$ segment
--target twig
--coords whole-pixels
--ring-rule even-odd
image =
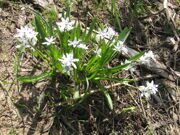
[[[163,12],[164,12],[164,9],[161,9],[161,10],[155,13],[152,13],[149,15],[141,17],[138,17],[139,20],[143,20],[147,18],[152,17],[158,15]]]

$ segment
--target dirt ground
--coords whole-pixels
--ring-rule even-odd
[[[45,81],[34,84],[23,84],[17,81],[15,75],[15,67],[16,53],[14,36],[16,29],[30,22],[33,17],[33,11],[26,7],[33,8],[44,13],[49,7],[43,7],[37,3],[24,1],[20,2],[6,1],[0,2],[0,135],[37,135],[41,134],[44,135],[48,134],[57,135],[71,134],[104,135],[109,134],[113,135],[126,134],[143,134],[178,135],[180,132],[180,98],[179,77],[172,73],[180,73],[180,52],[179,48],[180,16],[180,9],[179,2],[174,0],[169,1],[168,10],[163,10],[163,1],[146,0],[145,4],[149,10],[144,13],[138,12],[141,8],[137,10],[136,7],[137,3],[132,0],[125,2],[117,2],[119,10],[122,16],[121,21],[122,27],[132,27],[132,31],[127,41],[127,46],[138,51],[145,50],[152,50],[157,56],[159,61],[166,66],[168,72],[167,76],[174,76],[174,79],[169,79],[169,77],[164,77],[144,67],[139,67],[139,72],[135,74],[135,77],[139,77],[141,81],[148,79],[153,79],[159,86],[159,91],[157,95],[153,96],[149,103],[141,99],[137,91],[131,89],[124,86],[117,86],[112,89],[112,94],[114,106],[114,110],[110,111],[105,104],[104,98],[98,93],[94,93],[82,103],[74,106],[58,105],[59,99],[52,99],[46,98],[39,104],[45,89],[48,89],[49,83]],[[92,16],[96,16],[99,21],[112,26],[116,29],[117,25],[113,20],[114,18],[104,5],[108,5],[108,1],[97,5],[99,0],[84,1],[78,0],[73,8],[72,16],[80,20],[87,26],[92,21]],[[63,2],[51,1],[57,8],[61,12],[64,5]],[[28,71],[33,66],[24,64],[24,72]],[[28,63],[29,58],[25,58],[24,63]],[[52,101],[57,101],[57,104],[53,104]],[[52,93],[52,97],[56,95],[56,93]],[[129,76],[127,72],[123,75]],[[138,81],[136,85],[141,84]],[[122,57],[117,60],[121,61]],[[36,107],[40,108],[39,112]],[[126,108],[132,108],[127,110]]]

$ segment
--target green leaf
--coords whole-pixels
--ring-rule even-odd
[[[51,46],[49,47],[51,58],[52,56],[54,60],[58,60],[62,55],[62,53],[58,47],[54,46]]]
[[[111,0],[111,4],[112,2],[111,7],[111,11],[114,16],[115,16],[115,20],[120,30],[120,32],[122,28],[120,24],[120,17],[121,17],[118,9],[116,5],[115,0]]]
[[[102,46],[102,54],[100,64],[102,67],[109,63],[114,57],[115,55],[114,51],[112,50],[113,49],[108,46],[104,46],[106,47]]]
[[[35,18],[35,25],[37,30],[40,35],[41,39],[44,39],[45,38],[47,34],[46,35],[46,30],[42,21],[41,17],[38,15],[36,15]]]
[[[120,34],[118,38],[119,40],[124,41],[128,38],[129,34],[130,34],[131,28],[126,28],[128,27],[124,28],[122,32]]]
[[[93,73],[89,75],[88,80],[91,80],[95,78],[97,74],[97,71],[93,72]]]
[[[122,109],[122,112],[127,113],[131,112],[135,112],[136,109],[138,109],[134,106],[130,106],[132,107],[127,107]]]
[[[47,11],[48,17],[49,20],[54,21],[58,20],[58,12],[55,6],[52,6],[50,12],[49,10]]]
[[[15,57],[14,63],[13,70],[16,76],[18,75],[20,67],[20,61],[21,63],[20,58],[22,57],[23,53],[18,51],[17,50]]]
[[[36,82],[44,79],[51,76],[52,74],[52,72],[46,72],[39,75],[31,76],[19,76],[17,79],[22,82],[28,82],[26,83],[31,82]]]
[[[81,35],[81,27],[79,23],[71,32],[70,35],[71,33],[70,37],[71,35],[74,40],[76,38],[79,39]]]
[[[122,64],[124,65],[120,65],[107,69],[107,68],[102,70],[102,71],[99,72],[104,72],[108,74],[116,73],[123,70],[125,68],[130,64]]]
[[[137,54],[133,56],[128,60],[133,61],[139,60],[138,59],[142,56],[143,56],[145,52],[143,51],[141,52],[140,52]]]
[[[88,61],[88,62],[86,66],[86,71],[89,72],[90,72],[90,70],[94,67],[92,66],[97,66],[98,64],[97,63],[98,57],[94,56]]]
[[[96,24],[96,20],[97,22],[96,18],[93,18],[93,20],[91,24],[90,28],[87,35],[86,34],[85,41],[87,42],[90,38],[94,28]]]
[[[104,86],[101,85],[100,82],[97,82],[98,87],[99,85],[100,90],[103,94],[104,95],[108,105],[111,110],[113,110],[113,102],[111,98],[111,97],[108,92],[104,87]]]
[[[101,70],[100,72],[102,72],[108,74],[116,73],[123,70],[125,68],[130,64],[128,63],[126,64],[124,64],[113,67],[108,69],[106,68]],[[144,56],[144,52],[141,52],[137,54],[129,59],[129,61],[135,61],[139,59],[143,54]]]
[[[113,110],[113,102],[110,95],[109,94],[106,90],[104,90],[102,91],[107,101],[108,105],[111,110]]]
[[[62,67],[59,61],[59,60],[62,56],[62,53],[58,47],[51,45],[50,47],[49,45],[46,51],[46,53],[50,59],[50,62],[48,64],[52,66],[53,69],[58,69],[60,72],[62,69]]]
[[[93,79],[97,81],[98,80],[108,80],[118,82],[122,82],[123,85],[123,83],[132,82],[134,80],[132,79],[128,79],[120,78],[116,78],[104,77],[98,76],[100,77],[96,77]]]

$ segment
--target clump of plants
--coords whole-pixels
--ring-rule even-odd
[[[56,76],[60,75],[61,77],[68,78],[74,83],[73,87],[65,84],[66,86],[66,92],[59,90],[60,95],[56,95],[62,97],[62,100],[67,101],[71,99],[82,99],[93,92],[95,88],[100,91],[105,98],[110,109],[113,109],[113,102],[109,93],[110,93],[102,83],[105,80],[109,81],[113,83],[118,82],[118,83],[127,84],[134,81],[133,79],[121,78],[114,77],[115,75],[125,70],[129,70],[132,72],[135,72],[137,63],[148,64],[150,59],[154,59],[154,55],[151,51],[147,53],[141,52],[125,61],[125,62],[115,66],[111,66],[110,63],[113,59],[117,58],[119,54],[128,54],[128,49],[125,44],[124,44],[131,30],[130,28],[125,28],[118,33],[111,27],[107,25],[98,23],[95,18],[91,23],[90,27],[82,27],[80,22],[78,20],[74,20],[70,15],[65,12],[60,15],[55,11],[53,9],[50,13],[49,17],[45,18],[41,14],[36,14],[34,21],[31,25],[22,26],[21,28],[17,29],[17,33],[15,36],[17,40],[17,44],[16,46],[18,54],[17,56],[19,59],[23,57],[24,53],[28,53],[37,59],[38,59],[40,64],[44,65],[42,73],[38,75],[34,75],[22,76],[19,71],[21,71],[20,61],[19,60],[18,68],[17,77],[19,81],[24,82],[32,82],[32,83],[40,81],[44,79],[51,79]],[[156,86],[153,81],[151,82],[147,82],[145,86],[141,86],[138,88],[141,92],[142,96],[149,98],[151,94],[155,94],[157,91],[157,84]]]

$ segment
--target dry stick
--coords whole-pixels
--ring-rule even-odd
[[[158,15],[163,12],[164,12],[164,9],[161,9],[160,11],[153,13],[152,11],[151,14],[146,16],[140,17],[137,18],[141,20],[151,17]]]
[[[143,65],[144,67],[154,72],[163,77],[172,81],[175,81],[180,78],[180,73],[176,71],[172,70],[174,69],[169,68],[162,63],[161,63],[155,59],[156,60],[151,60],[149,65]],[[137,54],[138,54],[138,52],[128,47],[127,46],[128,51],[127,56],[130,56],[131,57]]]

